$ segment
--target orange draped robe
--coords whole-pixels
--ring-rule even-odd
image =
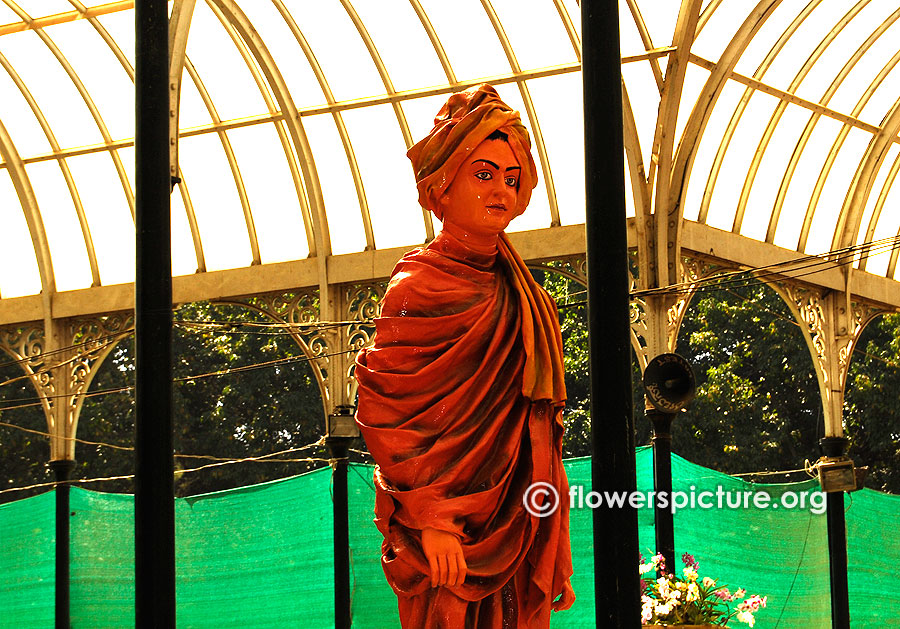
[[[375,462],[375,523],[383,535],[383,569],[398,598],[401,621],[404,629],[447,628],[549,627],[550,602],[559,595],[572,572],[568,525],[568,484],[562,464],[562,409],[565,401],[561,341],[555,303],[535,281],[502,233],[496,256],[475,253],[447,233],[441,233],[428,247],[410,252],[396,265],[377,320],[374,346],[359,353],[356,370],[359,387],[357,420]],[[421,548],[421,531],[430,526],[459,536],[468,570],[462,586],[431,588],[429,566]],[[521,501],[528,485],[540,481],[551,483],[558,491],[560,507],[547,518],[527,513]]]

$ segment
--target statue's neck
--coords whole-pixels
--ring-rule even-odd
[[[499,238],[499,234],[495,233],[473,233],[460,228],[451,223],[445,222],[442,228],[442,232],[451,235],[454,240],[473,252],[482,255],[494,256],[497,252],[497,247]]]
[[[484,246],[480,243],[462,239],[456,236],[452,230],[447,230],[446,225],[428,248],[433,248],[454,259],[465,262],[476,268],[487,270],[493,267],[498,252],[497,243],[500,238],[495,238],[491,246]]]

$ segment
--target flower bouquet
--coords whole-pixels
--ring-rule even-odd
[[[746,592],[742,587],[731,593],[727,587],[718,585],[717,580],[707,577],[700,578],[698,574],[698,563],[691,554],[685,553],[681,557],[684,565],[683,577],[667,573],[662,554],[656,555],[647,563],[641,555],[639,569],[641,576],[642,625],[708,625],[725,627],[732,618],[753,627],[755,622],[754,614],[761,608],[766,607],[767,598],[755,595],[745,598]],[[642,577],[654,569],[661,576],[655,580]],[[743,598],[742,602],[732,605],[735,601]]]

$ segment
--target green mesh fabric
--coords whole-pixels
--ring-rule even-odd
[[[176,500],[177,615],[179,628],[333,627],[333,574],[330,470],[326,469],[294,478],[231,491]],[[675,514],[676,555],[690,551],[700,563],[700,576],[711,576],[734,589],[741,586],[768,597],[768,608],[758,613],[756,628],[831,627],[825,517],[808,509],[754,508],[682,509]],[[71,489],[71,612],[73,628],[109,628],[134,626],[133,497]],[[53,626],[54,540],[54,495],[50,493],[0,507],[0,627],[41,628]],[[852,627],[890,626],[895,616],[891,603],[900,597],[900,586],[892,571],[900,562],[900,539],[894,529],[900,509],[900,497],[864,490],[845,496]],[[348,474],[353,627],[379,629],[399,627],[395,598],[384,578],[380,565],[380,536],[372,522],[373,492],[370,466],[352,465]],[[591,509],[575,507],[570,514],[575,573],[572,583],[578,598],[572,610],[554,615],[551,627],[594,627]],[[785,485],[753,485],[672,456],[673,486],[677,490],[767,491],[776,502],[786,491],[797,495],[817,489],[814,481]],[[646,556],[653,552],[653,512],[648,507],[639,511],[639,546]],[[652,490],[652,454],[648,448],[637,449],[638,490],[644,492]],[[570,484],[590,488],[590,460],[576,459],[566,462]],[[637,558],[632,566],[599,565],[602,570],[636,570]]]

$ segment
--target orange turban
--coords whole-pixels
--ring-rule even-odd
[[[537,170],[530,150],[531,144],[529,134],[521,121],[520,115],[501,100],[495,88],[487,84],[481,84],[451,96],[435,118],[435,126],[427,136],[411,148],[407,154],[412,163],[421,206],[435,213],[438,219],[443,219],[437,202],[450,185],[460,167],[479,144],[495,131],[500,130],[508,136],[508,142],[522,169],[519,181],[519,187],[515,215],[521,214],[527,206],[533,190],[537,183]]]

